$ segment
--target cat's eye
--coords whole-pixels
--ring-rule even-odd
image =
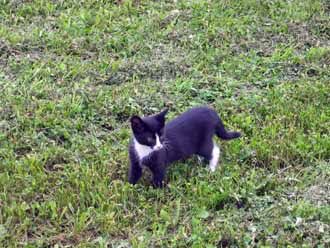
[[[148,137],[147,140],[150,144],[151,143],[155,140],[151,137]]]

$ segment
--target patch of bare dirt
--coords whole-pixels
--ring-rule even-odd
[[[241,38],[237,40],[232,44],[231,48],[234,54],[245,53],[251,50],[255,50],[259,56],[265,57],[270,56],[274,51],[278,44],[290,44],[294,45],[297,50],[305,50],[311,47],[330,46],[330,21],[326,20],[316,20],[318,19],[307,22],[291,22],[287,24],[288,32],[278,33],[266,30],[266,26],[263,28],[257,31],[254,35],[249,38]],[[265,22],[265,25],[273,25],[270,23]]]
[[[320,172],[319,172],[311,186],[297,192],[297,195],[300,195],[303,199],[312,203],[318,206],[328,206],[330,203],[330,176],[329,163],[324,162],[324,163],[319,166],[319,168]]]
[[[303,197],[309,201],[316,204],[317,205],[329,205],[330,203],[330,193],[329,195],[330,189],[330,182],[320,182],[322,183],[311,186],[304,194],[303,192]]]
[[[137,77],[143,79],[149,79],[157,81],[164,81],[168,80],[173,79],[179,76],[184,76],[190,73],[191,66],[188,61],[186,52],[182,50],[182,48],[163,44],[159,44],[153,48],[149,57],[145,57],[139,61],[127,60],[122,63],[117,71],[110,74],[110,76],[104,83],[108,85],[125,83],[134,77]]]

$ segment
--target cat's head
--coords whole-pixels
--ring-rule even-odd
[[[149,147],[153,149],[158,149],[162,148],[162,139],[163,131],[165,124],[165,116],[169,110],[167,108],[161,112],[157,114],[145,117],[133,116],[130,119],[132,131],[135,138],[137,142],[141,144]]]

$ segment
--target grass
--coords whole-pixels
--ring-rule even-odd
[[[49,0],[13,1],[1,0],[0,5],[0,243],[2,247],[95,247],[330,247],[330,234],[329,180],[330,176],[330,73],[330,4],[326,1],[125,1],[121,5],[111,1],[53,1]],[[128,119],[133,114],[149,114],[161,110],[165,105],[170,106],[169,120],[188,108],[200,104],[210,104],[221,114],[228,128],[242,130],[243,138],[226,143],[221,142],[222,158],[218,170],[213,174],[195,158],[171,166],[167,176],[170,185],[165,189],[155,189],[151,187],[150,173],[146,172],[140,183],[134,187],[127,183],[128,160],[126,148],[131,134]]]

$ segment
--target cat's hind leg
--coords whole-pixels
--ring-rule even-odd
[[[220,150],[218,146],[217,146],[215,142],[213,142],[212,155],[212,157],[209,163],[210,168],[213,173],[215,171],[218,164],[219,159],[220,155]]]
[[[212,139],[209,139],[202,145],[198,154],[199,155],[203,157],[207,160],[209,161],[209,165],[212,172],[214,172],[217,166],[220,154],[220,150],[218,146],[216,144]]]

